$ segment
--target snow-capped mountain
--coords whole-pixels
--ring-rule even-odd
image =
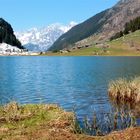
[[[63,25],[58,23],[49,25],[49,26],[42,28],[33,28],[29,30],[22,32],[17,32],[15,33],[18,39],[21,41],[22,45],[30,51],[46,51],[60,36],[65,33],[69,30],[74,26],[77,24],[74,22],[70,22],[70,24],[66,26],[67,25]]]

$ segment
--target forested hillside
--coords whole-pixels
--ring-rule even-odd
[[[23,49],[23,47],[20,42],[16,37],[14,34],[13,27],[12,29],[11,25],[2,18],[0,18],[0,43],[5,43],[9,44],[13,46],[17,46],[18,48]]]

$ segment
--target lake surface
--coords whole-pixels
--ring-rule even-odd
[[[32,57],[28,56],[22,57],[15,57],[0,57],[0,99],[1,103],[6,103],[12,100],[14,100],[22,104],[35,103],[56,103],[68,110],[72,110],[74,106],[79,117],[82,117],[86,115],[93,115],[93,112],[99,113],[102,112],[108,112],[111,107],[108,96],[107,91],[109,81],[121,77],[125,77],[140,76],[140,57],[48,57],[38,56]]]

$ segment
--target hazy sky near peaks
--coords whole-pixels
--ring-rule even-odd
[[[46,26],[50,24],[57,23],[67,24],[73,21],[80,23],[96,14],[101,11],[111,7],[119,1],[117,0],[0,0],[0,16],[6,20],[11,24],[15,31],[20,31],[28,29],[34,27],[41,27]]]

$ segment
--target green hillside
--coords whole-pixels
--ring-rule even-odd
[[[65,53],[59,53],[61,52],[53,53],[47,53],[47,55],[51,55],[66,56],[99,56],[97,55],[106,56],[140,56],[140,30],[137,31],[132,33],[131,33],[115,40],[111,41],[105,42],[105,44],[100,44],[94,45],[94,39],[92,43],[93,45],[91,47],[74,50],[71,50],[71,52]],[[104,47],[104,46],[108,46],[109,47]],[[90,42],[91,44],[91,39]]]

